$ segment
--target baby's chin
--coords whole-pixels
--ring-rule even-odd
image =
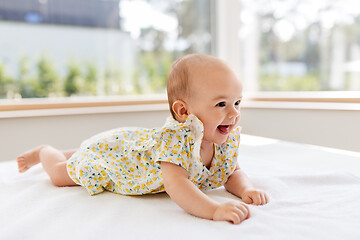
[[[214,144],[221,145],[226,142],[228,137],[230,133],[230,131],[227,133],[225,135],[223,131],[222,133],[218,130],[220,129],[215,129],[217,130],[213,131],[213,135],[211,136],[207,136],[207,134],[204,135],[203,140],[204,141]]]
[[[225,139],[224,141],[220,141],[216,142],[217,145],[221,145],[227,142],[226,141]]]
[[[225,136],[221,136],[221,138],[218,138],[214,139],[213,143],[218,145],[222,145],[222,144],[226,143],[228,135],[227,137],[227,135]]]

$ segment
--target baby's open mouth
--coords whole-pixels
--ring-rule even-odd
[[[217,128],[221,134],[225,135],[229,133],[230,125],[219,125]]]

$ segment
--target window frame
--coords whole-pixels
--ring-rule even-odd
[[[305,91],[283,92],[263,92],[247,93],[247,100],[254,101],[260,101],[283,102],[307,102],[328,103],[360,103],[360,91],[348,91],[350,92],[342,91]]]
[[[127,95],[129,96],[107,97],[96,97],[56,98],[53,99],[49,98],[34,98],[30,99],[10,100],[0,100],[0,112],[7,111],[18,111],[35,110],[58,109],[80,108],[101,107],[133,106],[140,105],[162,104],[167,103],[167,99],[165,95]]]

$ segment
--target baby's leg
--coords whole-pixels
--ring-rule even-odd
[[[67,159],[71,156],[73,152],[66,155],[66,154],[50,146],[42,145],[31,150],[21,155],[17,158],[19,170],[19,172],[23,172],[27,170],[34,165],[41,162],[44,169],[48,174],[52,182],[56,186],[70,186],[77,185],[68,175],[66,167]]]
[[[17,157],[18,169],[20,173],[27,171],[28,169],[37,164],[40,163],[39,153],[42,148],[46,147],[46,145],[41,145],[37,147],[32,149],[31,149]]]
[[[64,154],[64,153],[50,146],[45,146],[47,147],[42,148],[40,152],[39,153],[40,162],[41,162],[44,169],[48,174],[53,184],[60,187],[65,186],[72,186],[77,185],[68,175],[66,166],[67,164],[67,158]]]
[[[67,160],[78,150],[76,149],[68,149],[66,150],[62,150],[62,152],[65,156]]]

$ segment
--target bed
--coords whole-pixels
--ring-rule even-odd
[[[165,193],[142,196],[123,196],[106,192],[91,197],[82,187],[69,187],[59,188],[52,186],[46,175],[39,165],[22,174],[17,174],[16,161],[0,162],[0,239],[150,239],[298,239],[337,239],[360,240],[360,153],[343,151],[246,135],[242,135],[242,140],[239,157],[240,166],[245,170],[256,186],[267,191],[271,197],[270,203],[264,206],[250,206],[251,218],[237,225],[226,222],[217,222],[190,216],[174,203]],[[210,197],[220,202],[239,200],[223,188],[205,192]]]

